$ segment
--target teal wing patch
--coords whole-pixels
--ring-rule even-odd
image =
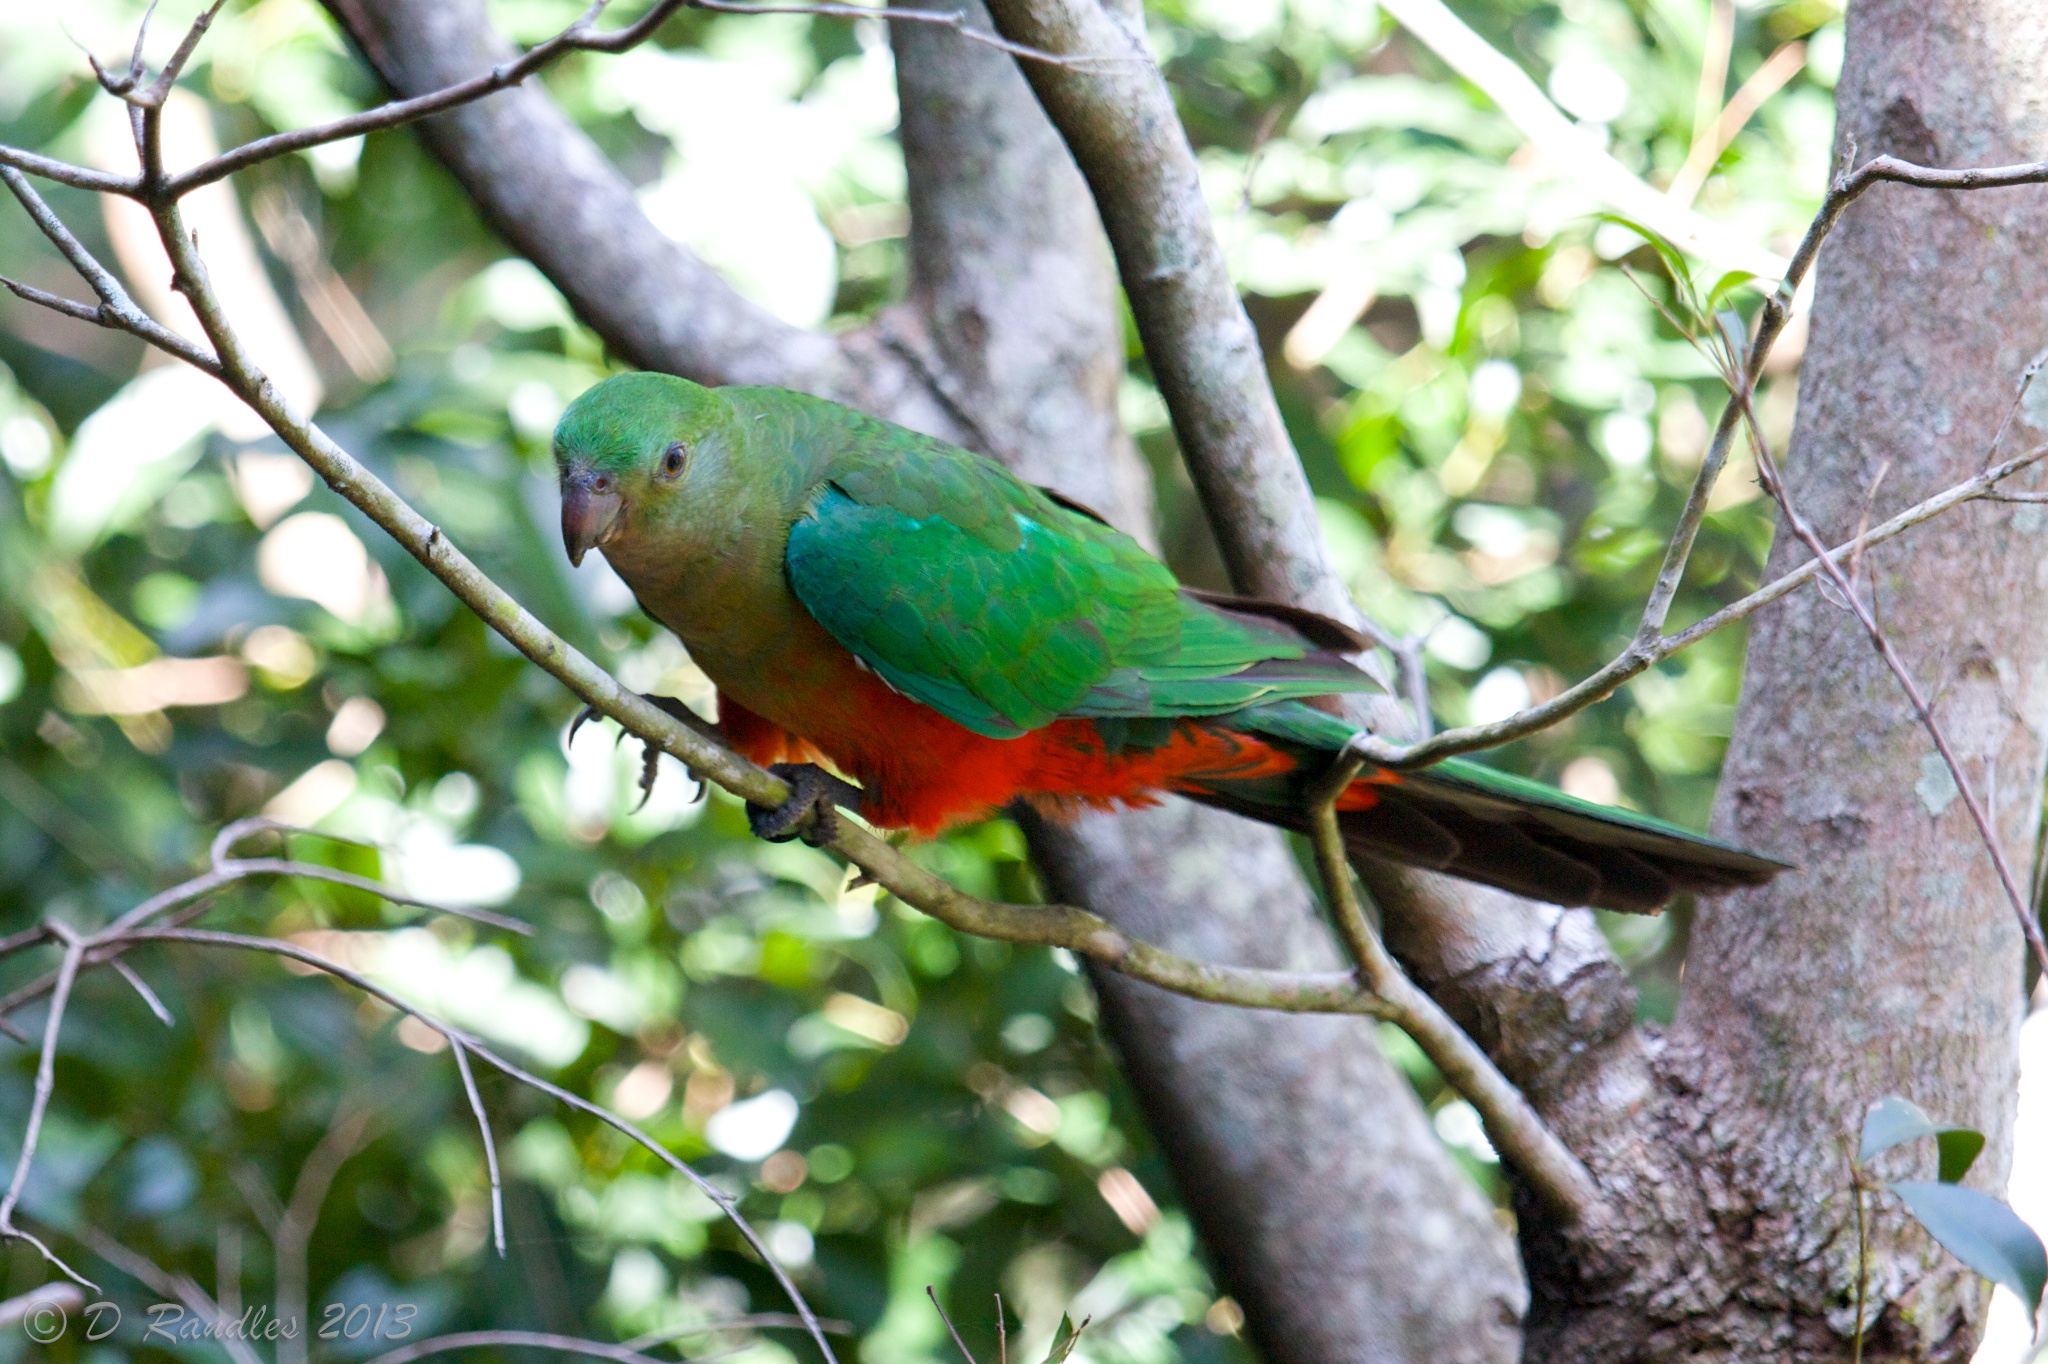
[[[816,620],[897,690],[990,737],[1012,738],[1060,718],[1116,669],[1122,651],[1171,648],[1175,631],[1175,584],[1163,566],[1152,565],[1159,584],[1146,583],[1144,570],[1106,562],[1027,515],[983,516],[964,528],[927,499],[913,499],[916,511],[859,503],[836,486],[828,488],[791,531],[787,561],[793,591]],[[1147,599],[1162,598],[1164,613]]]
[[[1257,702],[1371,687],[1365,675],[1314,647],[1282,623],[1215,608],[1185,595],[1169,570],[1122,533],[1060,505],[981,457],[933,441],[908,448],[900,441],[880,459],[853,451],[791,531],[786,562],[793,591],[817,622],[894,688],[984,735],[1009,739],[1065,716],[1124,719],[1226,713]]]

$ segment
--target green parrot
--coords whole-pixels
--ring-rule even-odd
[[[985,457],[814,397],[768,387],[707,388],[672,376],[639,372],[604,380],[569,405],[555,433],[565,546],[573,563],[599,548],[650,615],[674,632],[719,690],[719,731],[736,750],[788,778],[797,792],[783,808],[748,811],[763,837],[817,836],[841,805],[877,825],[931,833],[1023,800],[1049,813],[1147,803],[1171,792],[1286,828],[1304,828],[1306,794],[1355,732],[1318,700],[1378,685],[1344,657],[1368,646],[1350,627],[1290,606],[1187,589],[1144,548],[1077,503],[1025,482]],[[1760,885],[1784,865],[1635,813],[1590,803],[1472,762],[1451,759],[1418,771],[1365,770],[1337,800],[1348,850],[1451,874],[1552,903],[1654,913],[1676,893]]]

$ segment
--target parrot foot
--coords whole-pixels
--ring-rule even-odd
[[[750,829],[756,836],[771,842],[785,842],[798,837],[813,847],[828,844],[838,833],[838,807],[859,810],[861,789],[838,778],[814,764],[777,763],[767,769],[792,787],[792,795],[779,806],[769,807],[748,803],[746,808]]]
[[[641,699],[679,720],[692,729],[717,737],[710,725],[677,698],[641,693]],[[652,743],[643,741],[643,765],[638,784],[642,797],[634,809],[634,814],[645,806],[651,797],[658,771],[658,763],[662,750]],[[604,718],[604,714],[596,706],[586,706],[571,723],[566,742],[572,746],[577,733],[585,722]],[[697,783],[697,791],[691,803],[701,802],[708,795],[708,787],[703,777],[694,770],[685,768]],[[619,736],[621,743],[627,736],[623,730]]]

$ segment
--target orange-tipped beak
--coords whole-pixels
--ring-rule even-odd
[[[572,565],[579,565],[590,550],[601,545],[619,528],[623,511],[622,499],[608,475],[576,474],[563,480],[561,521],[564,543]]]

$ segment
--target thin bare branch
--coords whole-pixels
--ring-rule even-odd
[[[98,1286],[71,1268],[35,1236],[15,1226],[12,1218],[26,1184],[55,1085],[54,1069],[57,1046],[72,987],[84,956],[86,942],[59,921],[49,920],[46,927],[65,943],[65,953],[56,977],[44,1029],[33,1098],[25,1126],[15,1170],[4,1196],[0,1196],[0,1239],[19,1238],[33,1245],[54,1268],[84,1287],[98,1293]]]
[[[926,1290],[927,1295],[940,1317],[953,1341],[967,1364],[978,1364],[959,1333],[953,1321],[938,1299],[933,1285],[928,1284]]]
[[[213,21],[227,0],[216,0],[197,16],[181,43],[149,89],[138,95],[126,96],[131,103],[147,108],[160,108]],[[137,49],[139,57],[141,36],[139,31]],[[135,67],[139,72],[139,62]]]
[[[1649,645],[1633,645],[1610,663],[1552,699],[1497,722],[1446,730],[1419,744],[1401,745],[1370,737],[1357,741],[1370,760],[1395,769],[1423,767],[1451,756],[1493,748],[1535,734],[1608,697],[1633,677],[1808,583],[1823,571],[1820,559],[1807,562],[1676,634],[1662,635]],[[1997,493],[1997,485],[2048,458],[2047,444],[1995,466],[1895,515],[1865,534],[1827,551],[1828,563],[1845,562],[1849,556],[1894,538],[1963,503],[1979,500],[2035,499],[2033,495]]]
[[[58,183],[90,191],[133,196],[140,188],[138,178],[83,167],[5,144],[0,144],[0,164]]]
[[[665,0],[633,24],[602,34],[593,27],[606,2],[600,0],[574,24],[516,58],[468,80],[412,98],[397,100],[327,123],[257,139],[164,180],[152,189],[147,174],[141,181],[101,186],[114,192],[147,194],[168,201],[262,162],[327,143],[403,126],[513,87],[572,52],[621,53],[648,39],[676,10],[686,7],[727,14],[795,14],[919,23],[950,28],[968,40],[994,47],[1020,59],[1057,65],[1082,66],[1131,60],[1126,56],[1064,55],[1038,49],[971,26],[966,11],[931,11],[846,4],[749,4],[726,0]],[[148,95],[133,97],[136,104],[151,108]]]
[[[7,276],[0,276],[0,285],[24,301],[74,319],[96,325],[107,325],[100,307],[84,303],[31,286]]]
[[[108,931],[96,936],[96,941],[145,923],[165,913],[189,907],[242,880],[256,876],[290,876],[322,881],[375,895],[387,901],[462,918],[529,936],[534,930],[524,922],[487,911],[409,897],[377,882],[314,864],[275,859],[236,859],[220,856],[219,850],[233,840],[215,839],[215,868],[156,894],[116,919]],[[51,992],[57,978],[54,971],[24,985],[0,999],[0,1030],[20,1041],[27,1041],[7,1021],[7,1016]],[[90,947],[84,964],[90,968],[116,960],[127,948],[117,942]],[[243,835],[258,826],[285,828],[270,821],[243,821]],[[48,930],[29,930],[15,936],[27,947],[29,934]],[[189,914],[205,912],[202,905]]]
[[[434,1355],[479,1348],[521,1348],[545,1350],[616,1361],[620,1364],[673,1364],[640,1353],[627,1346],[609,1344],[550,1333],[513,1330],[481,1330],[427,1338],[374,1357],[366,1364],[408,1364]]]
[[[111,76],[99,63],[96,57],[88,51],[86,57],[102,87],[115,95],[125,95],[139,83],[144,73],[143,54],[149,28],[160,0],[151,0],[138,24],[126,71],[119,77]]]
[[[2044,365],[2048,363],[2048,349],[2036,354],[2023,371],[2016,385],[2014,395],[1985,453],[1983,466],[1988,467],[1995,458],[2013,421],[2021,411],[2031,387]]]
[[[446,914],[523,936],[533,936],[534,928],[521,920],[476,907],[455,905],[408,896],[374,880],[318,865],[277,859],[235,859],[226,864],[237,878],[256,876],[282,876],[316,880],[372,894],[390,903]]]
[[[5,286],[24,300],[103,327],[126,331],[218,378],[221,372],[217,360],[203,349],[151,317],[135,303],[117,279],[84,247],[16,168],[0,164],[0,182],[4,182],[34,222],[101,300],[97,309],[8,279]]]
[[[1883,628],[1793,502],[1788,486],[1778,471],[1756,414],[1752,394],[1746,387],[1736,395],[1766,489],[1772,494],[1793,533],[1815,554],[1822,570],[1844,598],[1847,606],[1898,683],[1949,772],[1988,853],[2029,947],[2044,973],[2048,973],[2048,944],[2004,853],[2001,841],[1934,711]]]
[[[1309,833],[1318,869],[1339,933],[1356,966],[1361,987],[1391,1005],[1387,1016],[1416,1042],[1457,1092],[1476,1108],[1497,1151],[1564,1225],[1585,1225],[1603,1217],[1601,1193],[1584,1165],[1545,1124],[1521,1093],[1432,998],[1413,984],[1387,951],[1365,916],[1336,813],[1336,803],[1365,763],[1363,754],[1348,748],[1309,796]]]
[[[159,1021],[167,1027],[175,1027],[175,1020],[166,1007],[150,986],[124,961],[116,956],[109,963],[115,971],[136,993]]]
[[[1670,637],[1662,633],[1714,489],[1743,418],[1742,403],[1732,400],[1723,410],[1671,537],[1636,634],[1627,649],[1595,673],[1553,699],[1492,724],[1447,730],[1419,744],[1397,745],[1376,739],[1364,741],[1366,754],[1381,765],[1411,768],[1529,736],[1607,697],[1623,683],[1707,633],[1699,625]],[[1752,391],[1773,346],[1792,316],[1793,302],[1829,234],[1852,203],[1876,184],[1891,183],[1957,191],[2005,188],[2048,182],[2048,161],[1994,167],[1945,170],[1919,166],[1882,155],[1838,175],[1779,282],[1761,308],[1744,361],[1729,379],[1733,390]],[[2037,451],[2019,461],[2008,461],[1920,505],[1941,504],[1935,511],[1990,493],[1992,484],[2041,457]],[[1757,594],[1709,618],[1717,629],[1783,594],[1779,591],[1766,598]]]
[[[740,0],[686,0],[690,8],[725,14],[791,14],[918,23],[952,29],[965,39],[999,50],[1018,59],[1055,66],[1079,68],[1131,62],[1138,59],[1126,54],[1062,54],[1012,41],[996,33],[969,26],[970,14],[964,10],[943,11],[833,3],[745,3]]]
[[[45,924],[38,923],[26,929],[0,938],[0,958],[41,944],[52,939],[53,935]]]
[[[506,1243],[501,1175],[496,1145],[489,1118],[476,1084],[468,1059],[466,1045],[456,1037],[449,1036],[450,1047],[473,1115],[478,1125],[480,1138],[486,1156],[490,1195],[494,1244],[500,1259],[506,1255]]]
[[[157,194],[162,202],[171,202],[200,187],[276,157],[373,132],[399,127],[471,102],[515,85],[573,51],[620,53],[647,39],[683,5],[685,0],[664,0],[636,22],[613,32],[601,33],[592,26],[607,2],[599,0],[572,25],[513,60],[470,79],[418,97],[387,102],[372,109],[323,124],[257,139],[164,180]]]

